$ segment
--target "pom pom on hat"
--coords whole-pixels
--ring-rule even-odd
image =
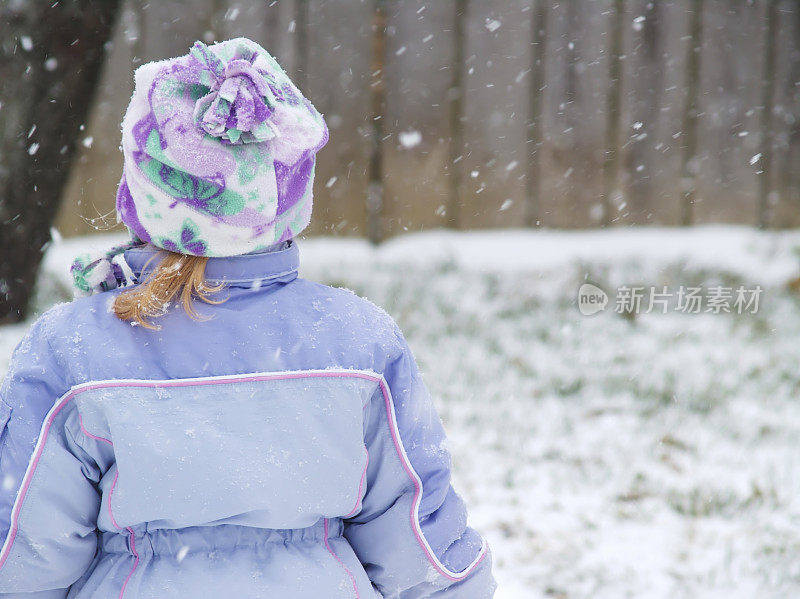
[[[260,72],[247,60],[240,58],[224,64],[212,53],[206,45],[197,41],[190,53],[200,62],[209,68],[201,73],[201,78],[210,91],[196,102],[194,112],[194,119],[205,132],[216,137],[226,139],[232,143],[243,143],[262,142],[273,138],[278,134],[268,120],[273,113],[277,101],[270,88],[270,82],[274,86],[276,82],[267,72]]]

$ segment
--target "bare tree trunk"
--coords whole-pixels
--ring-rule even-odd
[[[621,63],[622,57],[624,4],[622,0],[614,0],[613,19],[609,33],[611,44],[610,52],[609,77],[606,106],[606,127],[603,172],[603,191],[602,196],[603,218],[603,226],[609,226],[612,222],[612,204],[611,197],[616,187],[619,167],[619,134],[621,115],[622,72]]]
[[[767,228],[771,219],[770,197],[772,189],[772,182],[773,122],[773,110],[775,90],[775,71],[777,48],[777,0],[768,0],[766,37],[764,47],[764,69],[761,83],[763,112],[762,118],[761,153],[761,170],[759,184],[759,197],[757,221],[759,228]]]
[[[369,164],[369,179],[367,193],[367,234],[370,241],[374,244],[380,243],[383,238],[382,216],[383,210],[383,171],[382,148],[383,129],[382,125],[385,112],[385,84],[386,26],[387,22],[385,0],[374,0],[373,22],[372,29],[371,117],[372,125],[371,150]]]
[[[531,68],[529,92],[529,102],[530,114],[527,126],[527,134],[526,145],[529,158],[526,176],[526,192],[527,200],[525,216],[525,226],[534,227],[539,225],[541,221],[541,174],[542,156],[544,144],[543,133],[543,120],[545,65],[545,61],[547,45],[547,3],[543,0],[536,0],[531,22],[532,35],[531,54]]]
[[[447,223],[450,228],[460,228],[461,222],[460,214],[462,185],[461,168],[460,162],[463,158],[463,106],[465,25],[468,8],[468,0],[455,0],[454,29],[454,53],[451,74],[451,83],[448,91],[450,99],[449,108],[450,131],[449,150],[449,185],[450,191],[449,204],[447,210]]]
[[[686,98],[682,121],[683,154],[682,158],[681,203],[681,225],[688,226],[694,222],[693,211],[696,195],[697,162],[696,158],[697,146],[697,130],[699,107],[699,91],[701,60],[703,0],[692,0],[691,18],[689,35],[690,39],[685,69],[686,75]]]
[[[74,0],[70,2],[6,2],[0,10],[0,20],[3,24],[0,55],[0,136],[0,286],[0,323],[20,321],[25,318],[43,251],[50,239],[50,230],[67,177],[81,129],[87,117],[105,54],[105,49],[119,6],[119,0]]]

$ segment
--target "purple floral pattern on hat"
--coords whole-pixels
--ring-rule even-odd
[[[298,234],[310,220],[315,156],[328,140],[328,131],[322,116],[297,89],[272,56],[254,42],[241,38],[209,46],[197,41],[187,56],[145,65],[136,70],[136,88],[123,123],[124,173],[117,200],[118,216],[140,238],[170,250],[193,255],[224,256],[243,254]]]

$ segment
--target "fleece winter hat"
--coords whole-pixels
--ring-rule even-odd
[[[118,216],[136,238],[173,252],[212,257],[240,255],[256,251],[297,235],[310,223],[315,156],[328,140],[328,130],[322,115],[306,100],[268,51],[249,39],[239,38],[208,46],[197,41],[187,56],[142,65],[135,71],[135,90],[121,126],[124,167],[116,202]]]

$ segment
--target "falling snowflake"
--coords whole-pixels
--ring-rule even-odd
[[[756,154],[750,158],[749,163],[751,165],[753,165],[760,160],[762,155],[761,153]]]
[[[25,51],[30,52],[33,48],[33,44],[32,39],[28,36],[24,35],[20,37],[20,42],[22,47]]]
[[[408,149],[412,148],[420,144],[422,140],[422,135],[419,131],[415,130],[411,130],[399,133],[399,141],[402,147]]]
[[[484,26],[490,32],[494,32],[501,27],[502,23],[496,19],[486,18]]]

